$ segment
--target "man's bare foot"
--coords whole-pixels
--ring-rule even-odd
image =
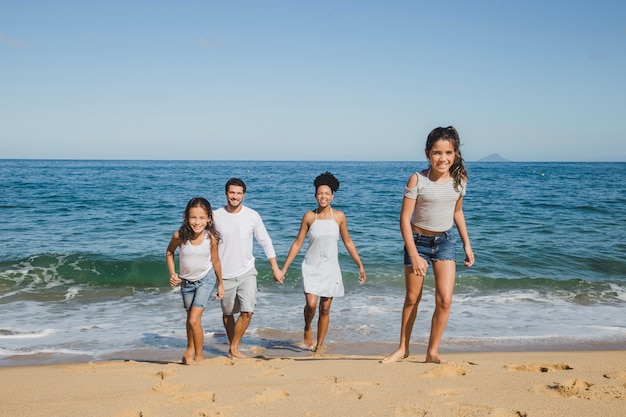
[[[237,349],[231,349],[233,348],[229,349],[229,354],[228,352],[229,357],[234,358],[241,358],[239,359],[247,358],[247,356],[243,354]]]
[[[409,351],[407,350],[406,352],[402,349],[399,348],[391,354],[383,358],[380,362],[381,363],[392,363],[398,361],[398,360],[407,358],[409,355]]]
[[[454,364],[454,362],[445,360],[440,357],[438,356],[440,355],[427,355],[426,358],[425,363],[447,364]]]
[[[193,364],[199,364],[203,362],[203,356],[199,356],[197,354],[194,360]]]

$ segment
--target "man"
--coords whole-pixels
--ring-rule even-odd
[[[224,290],[224,295],[221,301],[224,326],[230,342],[229,357],[243,358],[247,357],[239,351],[239,344],[250,323],[256,305],[257,291],[257,271],[255,267],[255,259],[253,255],[253,236],[263,249],[272,269],[274,280],[283,283],[284,275],[278,266],[272,241],[259,214],[254,210],[242,204],[246,190],[246,184],[239,178],[230,178],[225,185],[225,191],[227,202],[226,206],[218,208],[213,214],[217,229],[222,237],[219,246],[219,254],[222,267],[222,274]],[[234,315],[240,313],[236,321]]]

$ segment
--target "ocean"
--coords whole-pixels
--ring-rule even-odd
[[[297,233],[303,213],[316,207],[312,181],[320,172],[331,171],[342,181],[332,206],[347,213],[348,227],[367,271],[367,283],[358,285],[358,271],[340,241],[340,260],[347,294],[333,301],[329,331],[326,340],[328,354],[388,354],[398,344],[401,308],[404,300],[403,245],[397,224],[404,185],[411,172],[426,168],[426,162],[188,161],[0,160],[0,236],[0,366],[117,359],[150,360],[179,359],[186,345],[185,315],[179,290],[170,288],[164,253],[172,233],[179,228],[186,203],[193,196],[207,197],[214,208],[225,204],[224,185],[229,177],[242,177],[248,189],[244,203],[260,213],[273,240],[280,266]],[[468,163],[469,184],[463,207],[476,260],[474,267],[463,268],[463,252],[459,241],[456,285],[450,319],[441,345],[441,353],[463,351],[579,350],[626,349],[626,163]],[[310,355],[301,348],[304,300],[299,273],[305,246],[290,268],[284,285],[275,284],[260,247],[255,244],[259,277],[259,297],[256,311],[241,346],[243,353],[283,356]],[[203,317],[206,357],[225,355],[228,349],[218,301],[212,299]],[[424,353],[434,306],[433,277],[429,270],[413,334],[411,354]]]

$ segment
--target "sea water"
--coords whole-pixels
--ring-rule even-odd
[[[357,268],[340,241],[340,261],[347,295],[333,300],[330,328],[326,340],[328,353],[388,354],[398,342],[401,310],[404,298],[403,245],[398,225],[404,185],[412,172],[426,168],[426,162],[182,161],[0,160],[0,365],[129,358],[141,360],[178,357],[186,345],[184,314],[179,288],[170,289],[164,253],[172,233],[179,228],[185,206],[190,197],[205,196],[215,208],[225,204],[224,183],[231,177],[240,177],[248,184],[244,203],[260,213],[273,240],[281,266],[306,211],[316,207],[312,180],[320,173],[331,170],[341,182],[332,206],[345,212],[351,236],[366,268],[367,282],[359,286]],[[463,268],[464,253],[459,239],[456,283],[451,314],[440,351],[595,349],[626,349],[626,163],[467,163],[470,180],[463,207],[476,261],[472,268]],[[274,283],[269,265],[259,246],[255,244],[259,282],[258,305],[241,345],[244,351],[286,356],[308,354],[298,346],[302,339],[304,297],[299,276],[304,246],[282,285]],[[212,299],[203,317],[207,355],[224,355],[228,348],[218,301]],[[414,354],[427,343],[434,303],[434,278],[429,270],[413,334]]]

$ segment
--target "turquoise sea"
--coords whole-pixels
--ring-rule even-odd
[[[360,287],[356,267],[340,243],[340,254],[347,296],[333,301],[330,329],[326,340],[329,353],[387,354],[394,349],[398,341],[404,286],[401,237],[397,226],[404,184],[411,172],[427,167],[425,162],[180,161],[0,160],[0,334],[0,366],[109,359],[177,359],[186,343],[183,308],[178,290],[169,288],[164,253],[172,233],[179,227],[186,201],[193,196],[205,196],[216,207],[225,203],[223,188],[228,177],[241,177],[248,185],[245,204],[260,212],[272,237],[281,266],[305,211],[316,207],[312,179],[321,172],[330,170],[342,181],[333,205],[346,213],[351,234],[365,265],[368,281]],[[463,269],[460,243],[457,281],[451,317],[442,344],[441,351],[626,349],[626,163],[469,163],[470,183],[463,205],[477,263],[471,268]],[[291,268],[284,285],[274,283],[267,263],[257,245],[260,292],[257,309],[242,346],[244,352],[286,356],[310,354],[301,350],[303,297],[298,270],[304,250]],[[226,354],[228,348],[218,302],[213,300],[204,315],[207,357]],[[412,353],[424,352],[434,303],[432,275],[428,275],[414,331]]]

